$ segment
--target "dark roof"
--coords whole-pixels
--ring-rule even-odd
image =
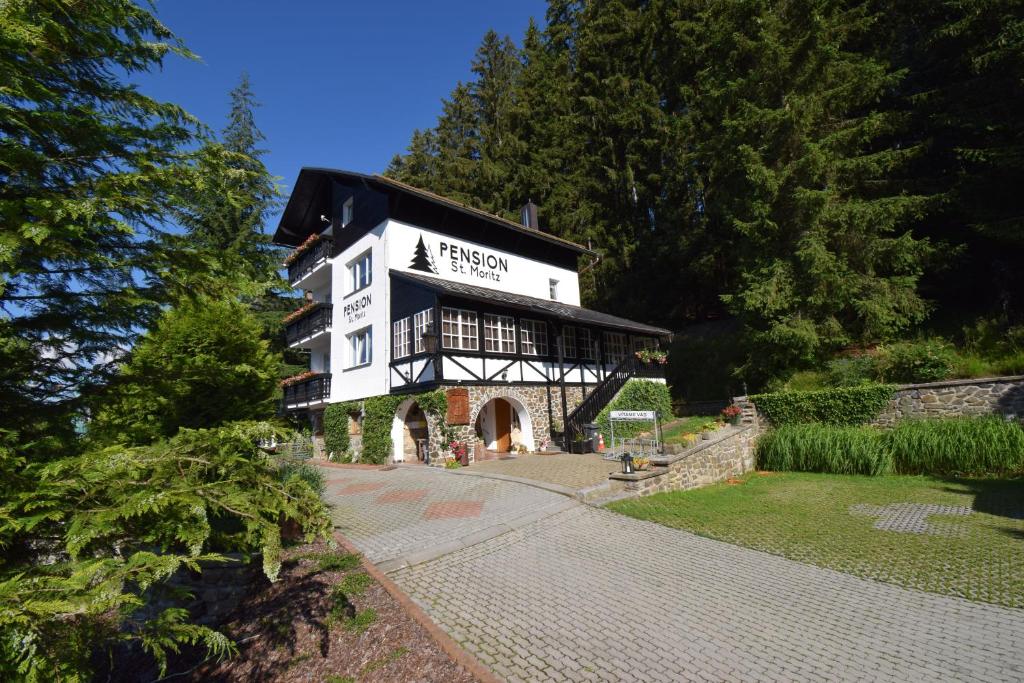
[[[287,232],[285,223],[299,218],[298,205],[307,200],[315,185],[307,185],[307,183],[317,183],[325,176],[331,176],[349,182],[356,182],[383,192],[398,192],[418,197],[425,200],[483,220],[494,225],[583,254],[596,255],[591,249],[548,233],[534,229],[459,202],[378,174],[371,175],[337,169],[314,167],[302,167],[292,195],[296,200],[295,208],[291,197],[282,215],[275,238],[276,243]]]
[[[497,303],[543,315],[551,316],[580,323],[618,329],[655,336],[666,336],[672,334],[669,330],[552,300],[542,299],[450,281],[423,275],[390,270],[391,276],[422,286],[438,293],[490,303]]]

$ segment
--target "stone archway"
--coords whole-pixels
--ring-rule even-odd
[[[428,418],[415,400],[410,398],[402,402],[396,410],[391,429],[392,447],[392,462],[404,462],[414,464],[423,462],[423,455],[420,451],[420,444],[430,445],[430,431]]]
[[[520,445],[528,451],[536,451],[536,443],[534,433],[534,421],[527,407],[517,396],[502,394],[490,398],[478,408],[472,422],[479,439],[489,453],[505,453],[514,451]]]

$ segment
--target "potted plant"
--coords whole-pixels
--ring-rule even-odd
[[[711,437],[711,433],[717,429],[717,423],[714,421],[706,421],[701,426],[701,438],[704,440],[709,440]]]
[[[570,445],[570,450],[572,453],[581,454],[593,452],[593,440],[585,438],[583,434],[577,434],[573,439]]]
[[[648,457],[634,457],[633,460],[634,469],[638,471],[642,471],[646,469],[650,461]]]
[[[721,411],[721,414],[723,421],[735,426],[739,425],[742,417],[742,410],[738,405],[733,404],[728,406]]]
[[[645,363],[657,363],[663,365],[667,363],[667,353],[663,351],[655,349],[642,349],[635,352],[635,357]]]

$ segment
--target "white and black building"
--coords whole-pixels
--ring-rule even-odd
[[[329,169],[303,168],[273,238],[276,244],[297,248],[287,269],[290,285],[307,293],[302,313],[286,325],[289,345],[310,350],[310,376],[285,388],[285,409],[316,414],[331,402],[348,401],[386,394],[412,394],[440,387],[455,389],[449,402],[461,405],[448,412],[478,456],[522,447],[531,450],[593,418],[630,376],[660,379],[660,366],[638,362],[634,351],[656,347],[669,331],[580,307],[578,265],[597,258],[589,249],[541,231],[536,224],[536,206],[524,205],[521,225],[384,177]],[[393,433],[396,460],[414,460],[420,445],[431,438],[428,422],[411,399],[398,408]]]

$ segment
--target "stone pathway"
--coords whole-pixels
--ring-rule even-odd
[[[578,454],[560,453],[553,455],[521,455],[512,459],[483,461],[474,464],[465,470],[466,474],[472,474],[477,472],[509,476],[555,484],[577,490],[608,482],[608,474],[618,469],[618,463],[604,460],[598,454]]]
[[[395,566],[391,577],[450,634],[502,678],[514,681],[605,680],[609,681],[762,680],[1024,681],[1024,611],[902,589],[704,538],[579,504],[552,493],[508,482],[422,471],[358,472],[331,470],[330,477],[352,479],[335,484],[336,519],[349,525],[340,529],[373,559],[432,542],[449,543],[461,533],[489,522],[510,528],[506,533],[480,535],[421,564]],[[379,497],[426,489],[415,501],[380,503]],[[481,504],[445,506],[439,519],[425,520],[429,506],[440,502]],[[384,484],[368,491],[366,484]]]

